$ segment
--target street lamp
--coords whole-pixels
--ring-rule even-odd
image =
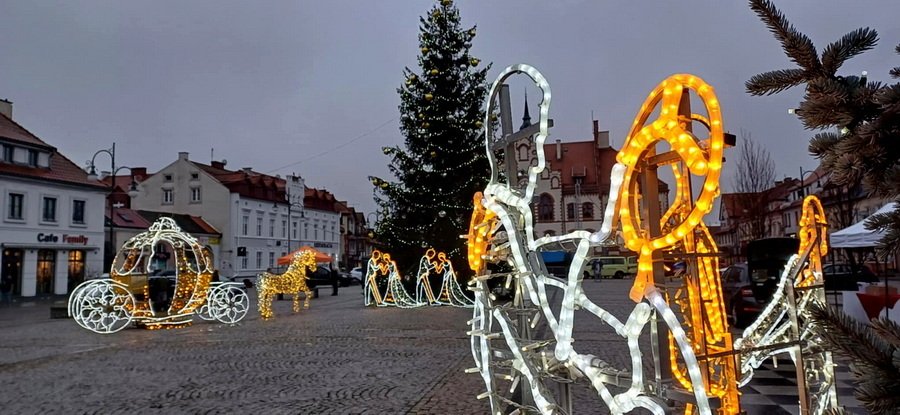
[[[809,173],[813,173],[815,175],[817,182],[820,178],[819,173],[815,170],[804,170],[802,166],[800,166],[800,189],[801,199],[809,194],[805,191],[806,186],[803,185],[805,175]]]
[[[302,200],[299,196],[295,197],[289,193],[286,194],[287,204],[287,251],[288,253],[292,252],[292,233],[293,225],[292,211],[299,210],[301,223],[305,218],[305,214],[303,210],[303,204],[299,201]],[[277,208],[279,202],[275,202],[275,207]]]
[[[127,169],[131,173],[132,168],[125,166],[121,166],[117,167],[115,163],[115,142],[110,149],[102,149],[95,152],[90,161],[88,167],[88,179],[94,181],[99,179],[96,170],[96,157],[101,154],[105,154],[110,157],[111,169],[111,178],[108,193],[106,197],[106,202],[109,213],[109,218],[108,223],[109,231],[108,250],[106,250],[105,261],[108,260],[111,266],[112,253],[115,248],[113,217],[113,204],[110,196],[114,193],[116,185],[116,176],[119,171]],[[131,182],[127,193],[130,198],[134,198],[138,195],[137,186],[132,173]]]

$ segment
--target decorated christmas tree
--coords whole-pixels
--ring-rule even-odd
[[[380,211],[375,227],[376,237],[397,261],[402,270],[414,268],[428,246],[447,253],[457,271],[467,270],[465,245],[460,236],[466,233],[472,208],[472,195],[483,188],[489,173],[482,132],[483,104],[487,86],[484,79],[490,65],[483,65],[469,52],[477,29],[461,27],[459,11],[450,0],[442,0],[420,19],[418,72],[406,67],[404,84],[397,90],[400,95],[401,131],[405,137],[404,146],[386,147],[382,150],[391,159],[389,167],[396,180],[371,177]]]

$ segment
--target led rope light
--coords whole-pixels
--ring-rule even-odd
[[[416,298],[416,304],[449,305],[459,307],[472,307],[474,303],[463,292],[457,281],[456,276],[451,263],[444,252],[437,253],[433,248],[429,248],[421,259],[417,275]],[[433,292],[430,280],[431,274],[436,274],[442,277],[441,289],[436,296]]]
[[[293,313],[298,313],[300,309],[300,293],[304,293],[305,297],[303,308],[308,310],[313,293],[307,285],[307,270],[315,271],[317,266],[314,252],[310,250],[300,250],[294,254],[287,270],[282,274],[273,274],[265,271],[257,276],[257,284],[259,299],[258,304],[260,316],[265,320],[273,318],[272,303],[275,294],[289,294],[293,295],[292,308]]]
[[[770,302],[755,321],[743,331],[743,336],[735,341],[735,349],[742,350],[740,368],[742,376],[741,385],[748,383],[752,378],[755,370],[768,358],[783,353],[788,353],[799,370],[798,376],[804,376],[806,387],[799,390],[808,400],[810,413],[820,415],[839,408],[831,352],[824,349],[822,340],[813,334],[811,327],[810,307],[812,303],[825,303],[824,282],[822,271],[822,257],[827,255],[827,217],[817,196],[811,195],[804,198],[798,234],[800,238],[798,253],[789,259]],[[799,327],[794,327],[789,314],[788,307],[793,307]],[[790,305],[788,289],[794,291],[796,305]],[[777,344],[788,344],[784,347],[773,348]],[[798,350],[803,359],[798,362]],[[799,341],[799,346],[790,344]]]
[[[365,297],[365,305],[368,306],[373,304],[380,307],[393,306],[404,308],[412,308],[424,305],[411,297],[405,290],[402,283],[402,279],[397,268],[396,262],[391,259],[390,254],[381,252],[377,250],[374,250],[367,266],[367,273],[364,287]],[[386,278],[386,293],[381,293],[378,286],[378,281]]]
[[[213,270],[209,253],[192,235],[182,232],[172,218],[164,217],[154,222],[148,230],[127,240],[115,256],[109,279],[93,280],[81,284],[72,291],[68,304],[69,315],[83,328],[102,334],[115,333],[134,323],[148,329],[175,328],[190,325],[195,311],[205,304],[212,319],[234,325],[246,315],[249,302],[244,292],[238,288],[239,284],[224,283],[211,287],[210,282]],[[155,310],[156,302],[151,299],[150,280],[154,278],[152,274],[153,259],[162,255],[157,249],[166,245],[171,247],[176,267],[174,295],[165,310]]]

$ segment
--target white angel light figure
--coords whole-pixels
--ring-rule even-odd
[[[456,278],[456,274],[450,261],[444,252],[437,252],[430,247],[420,261],[416,291],[416,301],[423,304],[442,305],[449,305],[459,307],[470,307],[474,304],[464,293]],[[432,276],[440,276],[441,282],[439,291],[436,295],[432,286]]]

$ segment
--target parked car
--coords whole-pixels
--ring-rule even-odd
[[[362,284],[364,273],[362,268],[360,267],[354,267],[350,272],[350,278],[354,280],[355,280],[356,283]]]
[[[824,289],[831,291],[857,291],[859,288],[859,283],[875,283],[879,282],[879,278],[864,265],[859,265],[854,273],[853,268],[850,264],[842,263],[836,264],[827,264],[823,265]]]
[[[331,271],[328,267],[318,266],[314,272],[307,273],[308,278],[307,283],[310,288],[331,286]],[[350,274],[338,272],[338,276],[339,286],[344,287],[351,285],[355,281]]]
[[[634,273],[630,271],[630,266],[627,259],[624,257],[599,257],[598,259],[603,265],[600,274],[602,278],[610,278],[621,279],[628,275],[632,275],[636,273],[636,257],[634,264]]]
[[[727,267],[721,275],[723,296],[728,316],[732,325],[736,327],[745,327],[757,318],[765,306],[771,299],[771,293],[766,286],[768,280],[754,281],[751,277],[747,263],[740,263]]]

